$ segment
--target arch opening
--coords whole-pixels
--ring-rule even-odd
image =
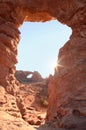
[[[31,74],[27,75],[28,80],[30,78],[32,78],[33,74]]]
[[[44,22],[45,23],[37,22],[26,22],[20,27],[21,35],[21,40],[18,47],[18,64],[16,66],[17,70],[32,71],[38,71],[44,78],[49,76],[51,73],[52,75],[54,74],[54,70],[57,64],[57,62],[59,50],[69,39],[70,36],[72,32],[71,28],[70,28],[67,26],[62,24],[56,20],[50,20],[52,21]]]
[[[59,22],[55,20],[53,21],[49,21],[44,23],[38,22],[33,23],[29,22],[24,23],[20,29],[21,33],[21,39],[20,43],[18,47],[18,53],[19,51],[18,59],[19,63],[17,65],[17,70],[23,70],[24,72],[25,73],[21,73],[25,75],[26,72],[26,76],[24,81],[22,78],[22,83],[28,86],[29,85],[30,89],[29,87],[32,97],[35,93],[34,101],[29,102],[32,104],[30,106],[34,109],[36,108],[39,113],[40,111],[41,115],[39,116],[44,115],[43,119],[47,118],[46,117],[48,105],[48,97],[49,99],[48,90],[48,84],[49,80],[55,72],[55,67],[57,66],[57,62],[59,50],[69,39],[70,35],[71,35],[72,31],[68,26],[64,25]],[[28,88],[27,86],[27,91],[29,91]],[[29,97],[31,95],[28,95],[28,99]],[[26,98],[25,100],[27,100]]]

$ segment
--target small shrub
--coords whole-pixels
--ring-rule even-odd
[[[48,102],[45,98],[41,98],[40,101],[41,105],[44,107],[48,107]]]

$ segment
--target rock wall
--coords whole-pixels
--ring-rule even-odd
[[[80,31],[78,35],[76,37],[76,34],[72,34],[71,38],[70,39],[64,46],[64,47],[60,49],[60,51],[58,61],[58,66],[55,71],[56,71],[53,78],[50,80],[49,85],[49,92],[48,90],[49,96],[49,104],[48,113],[47,117],[49,121],[50,121],[54,120],[60,127],[71,128],[79,128],[83,126],[83,124],[86,130],[86,77],[85,79],[86,75],[86,37],[82,37],[80,34],[81,32],[86,33],[83,31],[84,30]],[[84,125],[83,123],[84,121]]]
[[[16,81],[14,77],[15,70],[16,70],[14,65],[17,63],[17,57],[16,59],[17,53],[17,45],[19,41],[19,34],[20,34],[16,27],[14,23],[4,20],[6,19],[0,18],[0,84],[4,86],[4,88],[5,86],[7,90],[8,88],[10,92],[13,93],[11,89],[12,88],[16,89],[15,88],[16,84],[15,81]]]
[[[69,41],[60,49],[59,53],[59,57],[57,63],[57,68],[56,66],[54,77],[52,78],[51,79],[49,83],[49,105],[47,117],[48,121],[53,121],[61,127],[66,128],[76,128],[80,129],[81,128],[86,129],[86,77],[86,34],[86,2],[82,8],[82,4],[79,4],[79,7],[72,17],[70,17],[70,23],[68,20],[68,25],[70,25],[72,29],[72,34]],[[69,5],[72,6],[72,5],[73,4]]]
[[[16,57],[17,55],[17,46],[20,38],[20,31],[19,33],[18,28],[23,22],[24,21],[34,21],[32,22],[38,21],[36,22],[43,21],[41,22],[47,21],[53,19],[57,19],[64,24],[66,24],[72,28],[73,32],[73,33],[70,39],[60,51],[58,60],[59,66],[56,68],[54,77],[51,80],[49,84],[49,105],[47,117],[48,121],[50,121],[55,120],[60,127],[73,128],[77,127],[81,127],[82,123],[85,128],[86,126],[86,82],[85,78],[86,74],[86,51],[85,53],[86,47],[86,0],[63,0],[65,1],[59,0],[20,0],[22,1],[17,0],[13,1],[14,0],[0,0],[0,73],[0,85],[3,85],[6,89],[9,92],[13,94],[14,93],[17,86],[17,83],[14,76],[15,70],[14,64],[15,65],[17,61]]]
[[[16,70],[15,65],[17,62],[17,48],[20,38],[20,33],[18,29],[19,25],[21,25],[24,19],[24,17],[22,13],[22,11],[18,8],[16,4],[17,4],[16,1],[14,2],[10,0],[0,0],[0,73],[1,71],[0,76],[0,85],[4,86],[8,92],[12,94],[16,93],[18,88],[16,78],[14,76]],[[20,12],[19,14],[19,9],[20,11]]]

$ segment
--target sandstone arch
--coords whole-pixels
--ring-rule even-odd
[[[86,119],[86,82],[85,77],[86,71],[85,66],[86,68],[86,51],[85,53],[86,47],[86,1],[84,0],[31,0],[0,0],[0,85],[3,85],[9,92],[13,93],[16,87],[16,81],[14,77],[15,69],[14,65],[16,64],[17,60],[17,47],[20,37],[20,31],[19,33],[18,28],[23,22],[24,21],[38,21],[36,22],[42,21],[42,22],[53,19],[57,19],[61,22],[71,27],[73,31],[73,33],[70,39],[60,51],[59,56],[59,63],[63,67],[57,67],[54,77],[51,80],[49,84],[49,104],[48,115],[47,117],[49,121],[54,120],[54,117],[55,118],[60,127],[64,127],[68,128],[77,127],[83,123],[83,121],[85,125]],[[79,115],[77,116],[74,115],[72,111],[78,109],[77,111],[79,111]],[[71,118],[71,123],[70,121]]]

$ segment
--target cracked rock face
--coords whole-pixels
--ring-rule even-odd
[[[55,120],[57,124],[61,127],[70,128],[78,128],[82,127],[82,123],[84,128],[86,128],[86,78],[85,80],[86,74],[86,0],[63,0],[65,1],[59,0],[14,0],[16,1],[10,0],[0,0],[0,85],[4,86],[9,93],[14,94],[17,90],[17,82],[14,76],[15,70],[15,65],[17,62],[17,46],[20,39],[20,33],[18,29],[19,26],[25,21],[30,21],[37,22],[42,21],[42,22],[54,19],[56,19],[65,24],[71,27],[73,32],[71,37],[69,41],[65,44],[63,48],[60,49],[58,62],[59,64],[56,69],[54,75],[51,79],[49,85],[49,105],[47,117],[48,121],[50,121]]]

